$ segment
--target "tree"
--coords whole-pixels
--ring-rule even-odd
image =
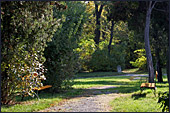
[[[167,19],[168,13],[167,8],[168,10],[167,6],[168,6],[167,2],[158,2],[153,9],[152,16],[150,31],[151,31],[150,33],[152,37],[151,42],[153,48],[154,46],[155,55],[156,59],[154,59],[156,64],[156,69],[158,73],[158,82],[163,82],[162,73],[162,68],[166,66],[165,65],[167,60],[165,57],[162,56],[167,56],[165,51],[166,51],[166,49],[168,45],[168,22],[169,20]]]
[[[152,83],[154,82],[154,70],[153,65],[151,52],[150,48],[149,33],[150,22],[152,9],[153,9],[156,3],[157,2],[149,1],[151,2],[147,2],[147,10],[146,17],[145,30],[144,39],[145,43],[145,47],[147,59],[148,68],[149,74],[149,82]]]
[[[95,12],[96,20],[96,24],[95,35],[96,33],[95,37],[94,41],[95,41],[97,48],[99,46],[100,34],[100,28],[101,26],[100,21],[101,15],[104,5],[102,4],[100,5],[100,9],[99,7],[99,3],[96,1],[94,1],[95,5]]]
[[[129,16],[130,11],[131,9],[135,9],[137,7],[131,7],[133,4],[130,2],[125,2],[115,1],[117,2],[113,1],[111,2],[109,3],[111,4],[107,4],[106,9],[107,13],[107,17],[108,21],[111,21],[111,27],[110,31],[111,31],[110,35],[110,39],[108,47],[108,53],[110,56],[110,50],[113,37],[113,32],[114,24],[119,21],[123,21],[125,22]]]
[[[39,87],[43,85],[39,79],[44,78],[44,69],[42,65],[46,59],[43,56],[43,52],[47,41],[50,41],[52,37],[57,26],[57,21],[53,17],[52,13],[52,8],[49,4],[49,2],[26,1],[5,1],[1,3],[1,20],[2,24],[1,25],[2,37],[1,54],[2,58],[1,65],[1,104],[9,104],[14,98],[17,94],[22,95],[27,95],[34,96],[35,92],[32,89],[36,87]],[[30,77],[24,80],[28,76]]]
[[[68,7],[66,8],[68,9],[59,11],[61,10],[54,9],[54,18],[60,19],[61,21],[59,28],[58,28],[53,37],[52,41],[48,43],[48,47],[45,48],[45,52],[44,53],[46,60],[44,64],[47,69],[46,76],[47,74],[47,79],[44,84],[49,84],[53,86],[51,91],[54,93],[57,92],[63,91],[69,88],[73,85],[73,79],[75,74],[80,68],[79,59],[79,55],[76,51],[77,46],[78,48],[78,43],[82,34],[82,29],[84,24],[86,20],[85,19],[86,14],[85,11],[85,5],[80,2],[76,1],[73,2],[67,1],[62,3]]]
[[[165,38],[166,36],[164,35],[168,33],[164,30],[167,29],[164,22],[165,22],[165,16],[159,16],[162,15],[158,12],[160,11],[162,11],[165,7],[166,9],[166,4],[162,3],[164,2],[161,3],[165,5],[160,5],[158,4],[162,2],[155,3],[157,2],[138,2],[139,5],[138,6],[137,10],[132,11],[131,14],[132,15],[131,18],[128,19],[128,23],[129,29],[133,30],[135,31],[135,35],[138,34],[144,34],[143,29],[145,26],[145,45],[145,49],[148,49],[147,45],[150,44],[151,47],[151,48],[156,48],[155,47],[159,45],[157,45],[154,47],[154,44],[156,41],[159,42],[161,41],[153,39],[156,38],[155,36],[157,35],[155,31],[157,31],[160,33],[157,34],[161,36],[160,31],[161,33],[162,31],[162,36]],[[149,39],[152,41],[151,44],[150,43],[146,43],[147,42],[150,40],[146,38],[147,37],[149,36],[153,38]],[[152,78],[148,78],[151,79],[153,80],[148,80],[153,82],[154,80],[153,72],[152,73]],[[153,49],[152,49],[151,49],[149,53],[148,50],[147,51],[148,55],[152,51],[153,53]],[[148,69],[149,73],[151,73],[149,68],[149,62],[148,64]],[[163,39],[165,41],[163,45],[166,45],[166,40],[167,39]],[[147,18],[151,16],[151,12],[152,14],[152,18],[148,19],[150,18]],[[136,26],[135,24],[136,24],[140,25],[141,27]],[[150,60],[150,58],[147,54],[147,56]],[[150,68],[154,68],[152,67],[154,66],[150,66]],[[144,15],[146,15],[145,18],[144,19]],[[154,9],[153,12],[152,11],[152,9]],[[148,22],[150,23],[152,24],[148,24]],[[154,71],[155,70],[150,69],[153,71]],[[157,8],[159,8],[159,11],[158,10]],[[152,32],[149,34],[147,33]],[[166,46],[165,49],[163,50],[166,50]],[[148,15],[149,13],[149,16],[146,16]],[[158,27],[159,25],[160,27],[160,28]],[[160,44],[159,48],[161,46]],[[158,5],[153,5],[156,4]],[[162,41],[162,39],[160,40]],[[164,53],[166,53],[165,51]],[[151,64],[153,65],[153,63]],[[147,6],[149,7],[146,7]],[[135,20],[135,23],[134,22]],[[158,35],[157,37],[158,38]],[[154,62],[154,59],[153,60]]]
[[[111,30],[110,28],[111,32],[110,35],[110,39],[108,47],[108,54],[110,57],[110,50],[113,37],[113,32],[114,22],[115,21],[111,20],[112,25],[111,23]]]

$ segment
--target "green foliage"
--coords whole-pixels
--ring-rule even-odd
[[[91,58],[91,56],[94,52],[96,47],[95,48],[95,43],[93,39],[87,39],[83,38],[80,40],[79,47],[76,49],[77,53],[78,51],[80,55],[79,59],[80,57],[81,70],[89,70],[88,66],[89,64],[89,62]]]
[[[94,71],[112,71],[115,67],[114,68],[115,64],[113,62],[114,60],[109,58],[107,54],[107,51],[105,50],[99,50],[101,49],[97,50],[92,54],[92,57],[89,63],[90,70],[91,69]]]
[[[169,92],[162,92],[164,93],[160,92],[158,94],[159,100],[158,98],[158,103],[162,104],[161,105],[160,108],[162,108],[162,112],[166,112],[164,111],[168,112],[169,110]]]
[[[136,9],[138,6],[137,2],[121,1],[111,1],[110,4],[107,5],[106,9],[108,12],[108,14],[107,15],[109,20],[118,21],[123,20],[121,21],[126,21],[130,16],[131,11]]]
[[[1,103],[6,104],[10,103],[17,94],[22,95],[24,94],[34,96],[35,93],[32,89],[36,87],[42,86],[41,81],[37,80],[42,78],[44,78],[44,68],[42,65],[45,60],[43,56],[43,52],[47,41],[50,41],[52,37],[57,26],[56,21],[53,17],[53,13],[52,8],[49,4],[49,2],[27,1],[6,1],[1,3],[1,20],[2,24],[1,25],[2,37],[1,54],[2,58],[1,65],[1,92],[2,90],[1,97]],[[30,76],[26,79],[21,79],[26,76]],[[36,73],[36,79],[34,76]]]
[[[45,83],[54,86],[51,88],[53,92],[57,92],[68,89],[69,88],[73,85],[73,81],[72,80],[75,74],[79,69],[80,67],[77,50],[76,48],[78,47],[77,43],[79,42],[82,32],[83,24],[85,20],[85,15],[87,15],[83,12],[85,11],[85,5],[80,2],[64,2],[64,3],[68,8],[65,10],[61,10],[61,11],[54,9],[54,17],[60,19],[61,21],[60,25],[55,34],[51,42],[48,43],[48,47],[46,48],[44,53],[46,59],[45,66],[48,70],[46,74],[47,75],[47,79]]]
[[[145,49],[137,49],[139,50],[135,50],[134,53],[135,53],[139,56],[138,57],[135,61],[134,63],[134,61],[130,61],[130,63],[133,65],[131,66],[137,67],[142,70],[145,70],[147,67],[146,62],[147,64],[147,60],[145,56],[146,56],[145,53]]]
[[[111,52],[109,57],[108,53],[107,46],[102,49],[99,49],[95,51],[92,55],[92,57],[90,61],[89,62],[89,68],[93,70],[94,71],[117,71],[117,66],[120,65],[121,65],[122,68],[124,68],[125,64],[125,55],[123,51],[124,49],[124,44],[116,45],[116,44],[111,47]],[[123,52],[120,52],[121,51]]]

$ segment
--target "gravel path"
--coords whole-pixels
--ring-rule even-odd
[[[113,92],[103,92],[105,93],[95,89],[101,89],[116,88],[113,86],[104,86],[100,87],[93,87],[88,89],[93,89],[90,91],[85,93],[92,94],[88,97],[86,96],[82,97],[78,97],[66,100],[61,102],[56,106],[51,107],[44,110],[38,111],[41,112],[109,112],[111,109],[110,105],[109,107],[109,102],[113,100],[113,99],[121,96],[125,96],[127,95],[119,94],[118,94],[116,90]]]
[[[119,97],[123,96],[127,96],[127,94],[118,94],[118,91],[116,90],[111,91],[113,92],[103,92],[99,90],[102,89],[115,88],[115,86],[101,86],[99,87],[94,87],[88,88],[88,90],[84,96],[68,99],[66,99],[58,104],[58,105],[52,107],[39,111],[40,112],[107,112],[111,111],[111,107],[109,105],[110,101],[111,101],[116,98]],[[140,79],[138,78],[140,75],[140,77],[144,76],[148,76],[149,75],[139,74],[127,74],[123,75],[116,75],[119,76],[132,76],[137,78],[134,79]],[[89,95],[91,96],[86,96]],[[92,90],[89,90],[90,89]]]

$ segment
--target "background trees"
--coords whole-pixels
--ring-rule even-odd
[[[103,2],[89,1],[88,3],[83,1],[79,2],[75,1],[67,2],[68,1],[56,2],[48,2],[12,1],[10,2],[2,2],[1,13],[1,25],[2,35],[1,56],[2,54],[1,71],[2,79],[1,84],[2,96],[1,100],[3,104],[8,104],[16,94],[23,95],[27,94],[32,96],[35,94],[32,88],[42,86],[41,82],[41,78],[45,78],[44,73],[47,68],[47,70],[45,74],[47,79],[45,84],[52,84],[52,92],[57,92],[70,87],[75,74],[79,71],[116,71],[117,65],[121,65],[124,68],[129,68],[138,67],[144,70],[148,67],[150,74],[151,75],[149,81],[154,83],[154,68],[159,72],[158,81],[162,82],[161,68],[168,66],[168,56],[166,59],[168,48],[168,21],[169,23],[168,14],[168,2],[127,2],[111,1]],[[148,66],[146,58],[148,59]]]
[[[159,45],[158,45],[154,47],[154,42],[152,42],[152,41],[156,35],[153,35],[153,32],[156,33],[160,32],[156,30],[159,28],[155,26],[159,25],[158,24],[163,27],[164,25],[165,24],[161,24],[161,19],[167,18],[166,17],[166,13],[165,11],[160,20],[156,18],[158,17],[155,17],[160,15],[155,13],[159,10],[154,9],[154,7],[152,8],[152,4],[154,6],[152,3],[146,2],[138,2],[138,8],[130,13],[133,15],[128,20],[129,29],[133,30],[134,31],[136,36],[141,36],[137,38],[140,38],[144,34],[144,30],[143,29],[146,24],[147,28],[146,30],[145,28],[145,45],[146,43],[147,45],[145,49],[146,50],[147,48],[146,56],[150,58],[148,59],[151,59],[151,55],[152,56],[154,55],[154,51],[153,48],[159,48]],[[148,71],[151,71],[152,69],[152,76],[149,81],[154,81],[154,74],[153,67],[151,65],[154,65],[156,59],[153,59],[153,61],[149,60],[154,63],[151,63],[150,66],[150,68],[153,68]],[[164,4],[165,8],[166,6],[166,2],[157,2],[155,5],[156,8],[164,9],[163,7],[161,8],[161,4]],[[151,11],[151,8],[153,11],[152,16],[152,18],[150,18],[150,21],[147,17],[145,20],[146,14],[147,14],[147,10]],[[137,27],[134,25],[134,21],[136,21],[136,25],[137,24],[141,25],[141,27]],[[166,49],[163,49],[162,52],[160,50],[159,52],[161,55],[163,51],[166,51]],[[151,40],[152,43],[150,45],[151,47],[148,46],[150,44],[148,43],[149,41]],[[162,43],[163,41],[162,39],[161,41],[158,42]],[[156,54],[156,58],[157,57],[160,55]],[[158,21],[156,22],[155,22],[155,18]],[[150,33],[149,36],[147,33],[151,32]],[[150,39],[146,38],[146,37],[150,37]],[[148,23],[148,22],[149,20],[151,24]],[[162,28],[161,32],[164,31]],[[165,37],[164,40],[166,40],[167,39]],[[150,8],[149,10],[148,8],[149,6]],[[161,77],[162,76],[160,76],[159,81]],[[151,12],[148,12],[149,13],[151,14]],[[143,33],[140,35],[138,34]],[[150,48],[151,50],[147,49]],[[165,21],[164,21],[165,23],[167,22]],[[150,31],[147,30],[151,29],[150,30]],[[165,43],[163,44],[167,45]],[[153,23],[154,21],[154,24],[151,23]],[[159,40],[158,38],[157,41]],[[145,23],[146,21],[147,23]],[[160,70],[159,68],[158,70]],[[148,7],[147,6],[148,4]],[[158,37],[158,34],[157,35]],[[147,34],[147,36],[146,35]]]

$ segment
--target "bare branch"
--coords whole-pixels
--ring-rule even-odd
[[[150,9],[152,5],[152,1],[150,1],[149,4],[149,9]]]
[[[152,6],[151,9],[153,9],[155,5],[157,2],[158,1],[155,1]]]
[[[164,10],[155,8],[152,8],[158,11],[165,12],[166,13],[168,11]]]

